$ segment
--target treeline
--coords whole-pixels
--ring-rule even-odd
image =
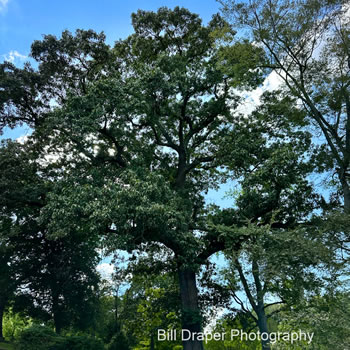
[[[37,63],[37,69],[26,63],[21,69],[6,61],[0,65],[0,128],[26,125],[33,130],[24,142],[4,140],[0,148],[0,338],[16,338],[19,349],[133,349],[182,349],[186,350],[245,349],[328,349],[349,344],[349,295],[347,281],[348,274],[350,187],[350,27],[346,1],[253,1],[242,3],[222,1],[222,14],[216,14],[206,26],[197,15],[183,8],[160,8],[157,12],[139,11],[131,16],[135,33],[109,47],[104,34],[89,30],[65,31],[60,38],[48,34],[31,45],[31,56]],[[234,329],[267,335],[247,342],[238,338],[204,342],[200,338],[159,341],[158,330],[179,331],[184,328],[195,334],[211,331],[230,334]],[[206,203],[207,192],[226,183],[232,184],[230,208]],[[112,280],[104,281],[95,269],[101,261],[101,253],[115,257],[115,272]],[[311,341],[274,341],[273,334],[302,331],[314,334]],[[258,97],[260,101],[248,109],[246,101]],[[127,262],[120,260],[120,251],[129,252]]]

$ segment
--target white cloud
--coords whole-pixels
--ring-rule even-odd
[[[0,0],[0,12],[2,12],[6,10],[9,0]]]
[[[236,91],[237,94],[244,98],[243,104],[242,102],[236,111],[245,115],[249,114],[254,110],[262,103],[260,99],[263,93],[267,91],[272,91],[280,88],[283,83],[282,78],[274,71],[268,75],[264,81],[262,86],[259,87],[252,91],[243,91],[245,92]]]
[[[21,144],[25,144],[28,140],[29,136],[28,138],[28,135],[22,135],[15,140]]]
[[[20,61],[21,62],[25,61],[28,57],[28,56],[20,54],[18,51],[14,50],[13,50],[8,53],[9,54],[2,55],[4,59],[5,60],[10,62],[13,63]],[[5,1],[4,0],[0,0],[0,2],[1,4],[1,1]],[[0,9],[1,9],[1,5],[0,5]]]
[[[112,275],[114,272],[114,265],[109,263],[102,263],[98,265],[96,269],[103,279],[110,280],[112,279]]]

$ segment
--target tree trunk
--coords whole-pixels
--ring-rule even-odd
[[[252,305],[254,309],[257,314],[258,322],[258,326],[261,336],[262,350],[271,350],[270,346],[269,335],[267,324],[267,319],[264,306],[264,297],[265,293],[263,289],[260,277],[260,273],[258,261],[253,257],[252,264],[252,272],[254,280],[257,293],[257,304],[253,303]]]
[[[264,333],[269,335],[267,324],[267,318],[265,312],[263,303],[259,303],[258,308],[257,314],[258,318],[258,327],[261,335]],[[270,344],[269,339],[265,339],[264,341],[261,337],[262,350],[270,350]]]
[[[150,350],[154,350],[155,348],[154,339],[154,335],[152,332],[150,340]]]
[[[53,313],[53,319],[54,323],[55,331],[57,334],[60,334],[62,330],[62,317],[59,303],[58,296],[54,294],[53,299],[52,309]]]
[[[4,310],[4,306],[2,305],[0,305],[0,341],[3,341],[4,340],[3,333],[3,322]]]
[[[181,300],[182,316],[182,329],[190,331],[192,336],[195,333],[201,332],[201,315],[198,304],[198,291],[196,285],[196,279],[195,272],[188,268],[182,268],[180,267],[178,272],[179,274],[179,279]],[[188,340],[183,340],[183,350],[203,350],[203,345],[201,341],[192,338]]]
[[[350,212],[350,189],[349,185],[346,180],[343,180],[342,182],[342,186],[344,197],[344,208],[345,212]]]
[[[344,211],[350,213],[350,183],[349,174],[347,173],[348,169],[348,167],[344,166],[340,166],[337,170],[338,177],[341,184],[342,192],[343,192],[344,206]]]

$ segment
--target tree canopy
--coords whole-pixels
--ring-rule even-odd
[[[0,247],[5,265],[0,271],[7,288],[1,286],[0,315],[12,299],[34,318],[52,320],[58,333],[73,328],[90,332],[95,320],[105,319],[95,332],[113,349],[143,346],[152,349],[162,346],[155,339],[156,329],[181,327],[197,334],[205,329],[205,308],[233,307],[229,297],[250,317],[261,332],[269,332],[267,321],[269,307],[280,303],[288,306],[277,313],[310,301],[311,297],[322,300],[327,290],[337,291],[337,278],[348,259],[339,259],[340,252],[347,252],[350,146],[348,79],[348,23],[342,16],[345,10],[343,2],[273,1],[240,3],[223,1],[225,19],[217,13],[204,25],[199,16],[183,8],[161,8],[156,12],[140,10],[132,15],[134,33],[107,46],[105,35],[91,30],[64,31],[60,37],[46,35],[32,44],[31,55],[38,65],[34,68],[28,62],[21,69],[6,61],[0,65],[0,129],[27,124],[34,132],[24,143],[5,141],[0,149],[0,165],[4,170],[0,175]],[[121,249],[132,256],[127,270],[133,278],[121,274],[114,277],[130,282],[122,296],[104,294],[96,270],[100,250],[116,256]],[[278,90],[265,92],[253,112],[240,110],[247,92],[259,88],[270,72],[277,72],[284,84]],[[327,200],[310,176],[325,171],[337,173],[342,196],[340,201]],[[209,189],[218,189],[225,182],[232,183],[231,206],[225,209],[205,203]],[[216,253],[224,253],[229,266],[225,274],[219,274],[210,258]],[[181,342],[184,350],[204,350],[203,341],[195,338]],[[239,296],[240,285],[251,306],[244,305]],[[329,220],[323,218],[331,208],[339,212]],[[237,26],[250,27],[252,37],[246,36]],[[317,272],[321,269],[335,278],[334,283]],[[323,137],[312,134],[316,127],[321,130]],[[270,349],[269,342],[262,341],[263,349]]]

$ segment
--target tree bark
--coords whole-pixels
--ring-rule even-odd
[[[151,334],[150,343],[150,350],[154,350],[155,349],[154,340],[154,334]]]
[[[344,211],[346,212],[350,212],[350,178],[348,172],[348,166],[344,165],[338,167],[337,169],[337,173],[339,180],[340,181],[343,194],[344,206]]]
[[[262,350],[271,350],[270,346],[269,335],[267,324],[267,319],[264,306],[264,299],[265,293],[261,282],[260,275],[259,266],[257,260],[253,257],[252,264],[252,272],[255,284],[257,295],[257,303],[254,303],[252,306],[257,314],[258,322],[257,322],[261,337]],[[268,335],[267,339],[266,340],[265,335]]]
[[[3,333],[3,322],[4,310],[4,306],[2,305],[0,305],[0,341],[3,341],[4,340]]]
[[[350,212],[350,188],[345,179],[343,182],[342,180],[342,186],[344,197],[344,208],[345,212]]]
[[[62,317],[59,303],[58,296],[59,295],[54,295],[53,298],[52,310],[53,312],[53,319],[54,323],[55,331],[57,334],[60,334],[62,330]]]
[[[188,268],[179,267],[178,274],[179,272],[179,279],[181,300],[182,314],[182,329],[185,329],[191,332],[195,339],[183,340],[183,350],[203,350],[203,342],[196,339],[196,333],[201,332],[201,315],[200,310],[198,304],[198,292],[196,284],[196,279],[195,272]]]
[[[261,334],[266,333],[264,334],[269,334],[267,324],[267,318],[265,312],[263,303],[259,303],[258,308],[257,314],[258,318],[258,326],[260,333]],[[264,341],[261,337],[262,350],[271,350],[270,345],[269,339],[265,340]]]

